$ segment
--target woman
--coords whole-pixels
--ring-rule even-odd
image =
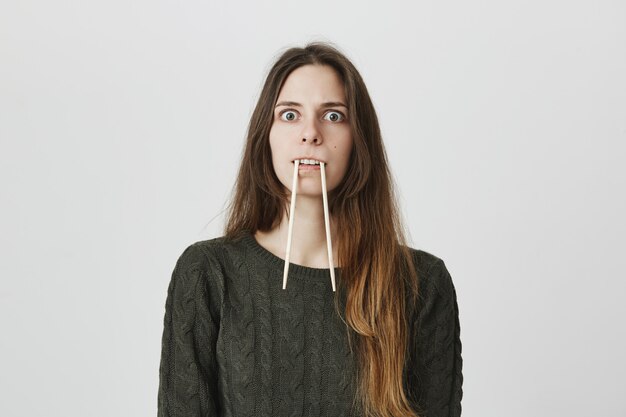
[[[430,253],[406,247],[376,113],[363,80],[351,62],[333,46],[323,43],[312,43],[304,47],[286,50],[271,68],[250,121],[244,153],[223,237],[192,243],[181,255],[173,271],[166,302],[158,398],[158,416],[390,416],[460,416],[463,379],[459,320],[455,288],[443,261]]]

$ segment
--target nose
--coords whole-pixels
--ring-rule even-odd
[[[301,132],[302,142],[305,143],[317,144],[321,144],[323,140],[321,136],[315,120],[311,120],[310,122],[305,124],[303,131]]]

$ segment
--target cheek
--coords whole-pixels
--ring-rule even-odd
[[[346,139],[335,145],[334,151],[341,157],[339,159],[345,164],[347,164],[349,160],[352,151],[353,145],[352,139],[349,135]]]
[[[269,134],[269,143],[273,156],[278,160],[280,156],[285,156],[286,152],[287,142],[285,139],[286,135],[279,127],[272,127]]]
[[[335,181],[341,181],[345,176],[349,168],[350,157],[352,150],[352,142],[349,137],[344,140],[338,141],[334,144],[332,150],[335,155],[334,160],[336,164],[334,172]]]
[[[282,147],[281,143],[280,142],[280,138],[281,136],[277,128],[273,125],[269,133],[269,144],[272,156],[275,157],[277,153],[279,153]]]
[[[272,165],[275,173],[278,178],[283,182],[284,182],[291,177],[291,166],[287,163],[288,157],[286,154],[285,146],[279,143],[276,139],[277,138],[270,135],[269,142],[271,153]]]

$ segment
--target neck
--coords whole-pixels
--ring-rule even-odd
[[[293,221],[290,256],[289,262],[300,265],[316,268],[329,268],[325,223],[322,197],[302,195],[297,195],[295,215]],[[255,232],[255,238],[260,244],[280,258],[285,259],[288,236],[289,220],[287,216],[283,216],[280,225],[268,232]],[[330,218],[331,237],[335,238],[334,227],[334,218]],[[333,243],[333,258],[335,265],[337,262],[337,252]]]

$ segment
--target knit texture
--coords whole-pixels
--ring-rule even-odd
[[[335,417],[362,416],[352,406],[356,385],[355,376],[356,364],[348,343],[348,329],[335,310],[329,270],[290,264],[287,288],[282,290],[284,261],[260,245],[249,232],[243,238],[231,242],[222,237],[196,242],[188,246],[180,256],[172,273],[166,298],[157,402],[159,417]],[[463,380],[459,317],[456,293],[450,274],[442,260],[424,251],[411,249],[418,269],[420,294],[417,304],[410,310],[409,356],[404,376],[405,386],[412,404],[423,417],[455,417],[461,415],[462,384]],[[335,268],[336,279],[341,280],[341,268]]]

